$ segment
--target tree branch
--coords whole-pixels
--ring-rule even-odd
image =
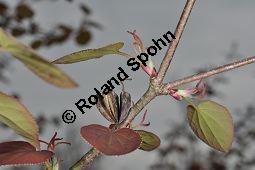
[[[126,127],[141,111],[149,102],[159,94],[161,90],[162,82],[168,69],[176,49],[180,40],[182,34],[184,30],[189,17],[194,5],[196,0],[187,0],[181,16],[177,25],[174,35],[175,35],[175,39],[169,44],[169,47],[163,60],[161,63],[159,70],[155,79],[151,79],[151,82],[149,88],[146,92],[131,109],[129,113],[129,115],[125,121],[121,126],[122,127]]]
[[[121,127],[127,127],[128,124],[132,122],[132,121],[141,111],[148,103],[156,97],[158,92],[156,91],[159,91],[159,88],[155,86],[154,85],[152,81],[151,82],[151,83],[148,90],[145,93],[137,102],[134,106],[130,109],[128,117],[123,122],[120,126]]]
[[[160,85],[159,86],[156,82],[155,84],[155,79],[152,79],[149,88],[145,93],[131,109],[127,118],[120,126],[120,128],[122,127],[126,127],[141,111],[147,104],[157,96],[160,95],[168,95],[169,93],[169,89],[185,84],[209,77],[220,73],[229,71],[236,68],[250,64],[255,62],[255,56],[253,56],[240,61],[235,62],[215,68],[209,71],[202,73],[197,74],[180,79],[166,84]],[[75,164],[69,169],[73,170],[80,170],[87,166],[100,154],[99,151],[94,148],[93,148],[88,152]]]
[[[130,110],[129,115],[124,122],[119,126],[122,127],[126,127],[140,112],[152,99],[156,97],[159,91],[160,84],[162,83],[163,79],[168,68],[170,64],[172,58],[177,47],[183,31],[193,6],[195,2],[195,0],[187,0],[187,1],[176,29],[175,34],[176,39],[172,41],[169,45],[169,47],[165,57],[164,58],[162,62],[156,79],[152,79],[149,88],[146,92]],[[88,165],[93,159],[99,155],[99,152],[94,148],[93,148],[69,169],[74,170],[78,170],[83,169],[84,165]]]
[[[159,70],[157,74],[156,80],[158,84],[161,84],[169,67],[173,57],[176,49],[179,43],[181,37],[184,30],[189,17],[194,5],[196,0],[187,0],[186,4],[183,11],[177,26],[174,34],[176,39],[172,40],[167,51],[165,56],[160,66]]]
[[[145,93],[131,109],[130,109],[128,117],[125,120],[120,126],[120,128],[122,127],[126,127],[141,111],[148,103],[158,95],[161,90],[162,86],[162,82],[168,68],[170,64],[172,58],[177,47],[183,31],[187,22],[188,19],[191,11],[195,2],[195,0],[187,0],[186,4],[184,8],[176,29],[175,34],[176,39],[172,41],[169,45],[169,47],[165,57],[164,58],[159,69],[158,75],[157,75],[156,79],[151,79],[151,81],[148,89]],[[89,163],[93,161],[93,159],[99,155],[99,151],[98,151],[94,148],[93,148],[69,169],[74,170],[79,170],[83,168],[85,164],[86,165],[91,164]]]
[[[122,124],[120,124],[120,128],[125,127],[137,116],[140,112],[151,100],[157,96],[155,91],[154,90],[153,85],[150,85],[148,90],[145,93],[138,101],[130,110],[129,115],[125,121],[124,120]],[[100,153],[96,148],[92,148],[78,161],[69,169],[72,170],[81,170],[87,167],[96,157],[100,155]],[[155,89],[157,89],[156,87]]]
[[[229,71],[236,68],[253,63],[255,62],[255,56],[254,56],[252,57],[251,57],[244,59],[240,61],[235,62],[218,67],[206,72],[197,74],[180,79],[166,84],[164,84],[163,91],[160,93],[166,95],[169,93],[168,90],[177,86],[178,86],[199,80],[224,72]]]
[[[148,89],[145,93],[130,110],[128,116],[122,124],[120,124],[119,128],[126,127],[141,111],[147,104],[157,96],[164,95],[168,94],[168,90],[177,86],[198,80],[209,77],[213,75],[228,71],[233,69],[239,67],[255,62],[255,56],[236,62],[219,67],[211,70],[207,72],[194,75],[183,78],[170,83],[164,84],[162,82],[168,69],[180,39],[183,32],[191,11],[194,5],[195,0],[187,0],[186,4],[183,11],[179,22],[176,29],[175,34],[176,39],[171,42],[169,46],[168,50],[162,62],[160,67],[156,78],[150,80],[150,84]],[[100,153],[97,149],[93,148],[86,153],[83,157],[70,168],[72,170],[80,170],[89,165]]]
[[[82,170],[88,167],[93,160],[98,156],[99,156],[100,152],[94,148],[91,148],[85,155],[70,168],[70,170]]]

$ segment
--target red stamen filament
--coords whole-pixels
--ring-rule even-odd
[[[55,132],[55,133],[51,139],[49,143],[42,140],[40,140],[38,141],[47,145],[47,150],[54,152],[55,149],[57,145],[62,144],[72,145],[70,144],[72,143],[66,142],[56,142],[59,141],[63,140],[63,138],[56,138],[57,134],[57,132]]]

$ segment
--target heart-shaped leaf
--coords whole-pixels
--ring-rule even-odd
[[[4,94],[0,92],[0,122],[2,122],[14,130],[15,132],[23,137],[30,143],[35,147],[39,149],[39,140],[38,142],[39,131],[36,123],[31,114],[19,101],[14,98]]]
[[[160,144],[160,140],[158,136],[150,132],[149,132],[142,130],[136,130],[136,131],[140,136],[142,140],[142,144],[141,142],[139,149],[146,151],[151,151],[157,148]]]
[[[115,131],[112,130],[106,127],[99,125],[94,124],[86,126],[85,126],[81,128],[81,136],[91,145],[97,149],[101,152],[106,155],[121,155],[129,153],[139,148],[141,141],[139,134],[132,130],[128,128],[122,128]]]
[[[32,49],[20,43],[13,37],[5,32],[0,27],[0,41],[1,51],[4,51],[9,53],[14,57],[21,61],[25,66],[38,76],[47,82],[52,84],[58,87],[66,88],[70,88],[77,87],[77,84],[62,71],[57,67],[53,64],[45,60]]]
[[[233,123],[231,115],[227,109],[223,106],[212,101],[206,100],[201,102],[197,105],[193,104],[187,106],[188,120],[191,127],[195,134],[203,141],[210,146],[217,150],[224,152],[228,152],[231,146],[233,139]]]
[[[44,150],[40,151],[36,151],[35,147],[28,143],[23,141],[11,141],[13,142],[8,142],[0,143],[0,166],[5,165],[18,165],[39,164],[43,163],[47,161],[52,157],[53,153],[54,152]]]
[[[79,62],[88,60],[96,58],[100,58],[106,55],[114,54],[118,54],[120,49],[124,46],[124,43],[122,42],[117,42],[119,43],[112,44],[96,49],[89,49],[76,52],[66,55],[54,61],[53,62],[53,63],[58,64],[67,64]]]

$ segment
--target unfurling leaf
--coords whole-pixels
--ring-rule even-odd
[[[131,97],[130,93],[127,92],[123,90],[120,95],[119,106],[120,109],[118,110],[120,110],[118,121],[121,122],[125,120],[125,119],[128,115],[129,110],[131,106]]]
[[[91,145],[101,152],[106,155],[121,155],[129,153],[139,148],[141,141],[141,139],[138,133],[137,134],[134,130],[127,128],[122,128],[115,131],[112,130],[106,127],[99,125],[93,124],[91,125],[85,126],[81,128],[81,136]]]
[[[79,62],[88,60],[96,58],[100,58],[106,55],[114,54],[118,54],[120,49],[124,46],[124,43],[122,42],[117,42],[119,43],[112,44],[96,49],[89,49],[76,52],[66,55],[54,61],[53,62],[53,63],[58,64],[67,64]]]
[[[112,91],[105,95],[104,94],[103,98],[100,98],[96,105],[100,113],[109,121],[114,124],[117,123],[118,123],[119,104],[119,98],[117,94],[113,91]]]
[[[113,91],[109,92],[108,94],[103,96],[103,98],[99,98],[99,100],[96,105],[100,113],[109,121],[114,124],[119,124],[124,121],[128,114],[128,112],[131,106],[131,95],[123,90],[120,95],[120,97]]]
[[[203,141],[210,146],[217,150],[224,152],[228,152],[231,146],[233,139],[233,123],[231,115],[227,109],[223,106],[212,101],[206,100],[201,102],[197,105],[193,104],[187,106],[188,120],[191,127],[195,134]]]
[[[18,165],[39,164],[43,163],[47,161],[52,157],[53,153],[53,152],[45,150],[40,151],[36,151],[36,148],[30,144],[26,142],[22,141],[11,141],[13,142],[8,142],[0,143],[0,166],[7,165]]]
[[[141,142],[139,149],[146,151],[151,151],[157,148],[160,144],[160,140],[158,136],[150,132],[149,132],[142,130],[136,130],[136,131],[140,136],[142,140],[142,144]]]
[[[133,46],[134,44],[134,48],[138,56],[139,55],[142,53],[147,53],[145,48],[143,44],[141,39],[140,38],[136,33],[136,30],[132,31],[133,32],[129,31],[126,31],[133,36],[134,41]],[[147,66],[144,66],[141,62],[140,60],[136,60],[142,65],[142,69],[152,78],[156,76],[157,75],[156,71],[155,66],[150,56],[148,56]]]
[[[62,71],[57,67],[53,64],[45,60],[32,49],[20,43],[13,37],[5,32],[0,27],[0,44],[1,50],[9,53],[14,57],[21,61],[25,66],[38,76],[47,82],[52,84],[58,87],[66,88],[70,88],[77,87],[77,84]]]
[[[39,131],[36,123],[31,114],[19,101],[12,97],[8,96],[3,93],[0,92],[0,122],[4,123],[5,124],[14,130],[15,132],[23,137],[30,143],[35,147],[39,149],[39,143],[38,139]]]

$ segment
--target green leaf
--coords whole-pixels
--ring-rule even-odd
[[[39,131],[36,123],[32,115],[19,101],[14,98],[7,95],[1,92],[0,93],[0,122],[4,123],[5,124],[14,130],[15,132],[23,137],[31,144],[35,147],[39,149],[39,140],[38,142]]]
[[[231,115],[227,109],[223,106],[212,101],[206,100],[205,100],[196,105],[187,105],[188,120],[191,127],[193,131],[200,139],[213,148],[220,151],[224,152],[228,152],[232,144],[234,131],[233,128],[233,123]]]
[[[149,132],[142,130],[135,130],[140,136],[142,140],[142,141],[140,145],[139,149],[146,151],[151,151],[157,148],[160,144],[160,140],[158,136],[150,132]]]
[[[77,87],[77,84],[62,71],[57,67],[53,64],[45,60],[32,49],[18,42],[15,38],[8,34],[2,29],[0,27],[0,45],[1,51],[7,52],[11,54],[11,55],[19,60],[29,69],[38,76],[47,82],[52,84],[58,87],[65,88],[70,88]]]
[[[53,62],[53,63],[58,64],[67,64],[79,62],[88,60],[96,58],[100,58],[106,55],[115,54],[121,53],[119,51],[124,45],[124,43],[122,42],[117,42],[119,43],[112,44],[96,49],[89,49],[76,52],[66,55],[54,61]]]

